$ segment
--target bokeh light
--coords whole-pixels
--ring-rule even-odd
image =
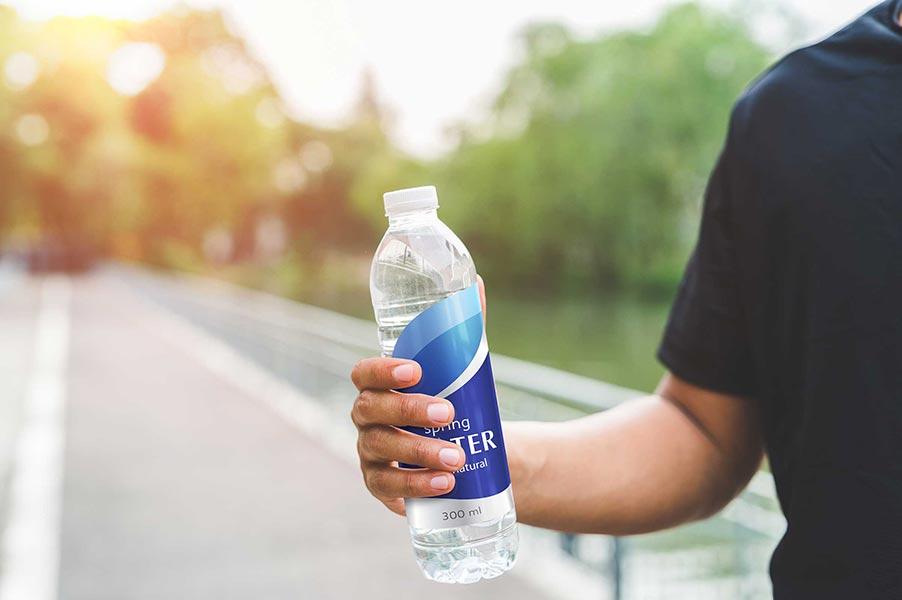
[[[279,161],[275,166],[273,170],[273,184],[279,191],[285,194],[289,194],[301,190],[307,182],[307,175],[298,159],[291,157],[286,157]]]
[[[10,88],[16,90],[22,90],[33,84],[39,75],[39,64],[36,58],[31,54],[24,52],[15,52],[8,57],[4,63],[3,70],[5,81]]]
[[[234,95],[241,95],[249,93],[265,82],[265,76],[262,68],[250,60],[245,51],[236,44],[224,43],[211,47],[204,51],[201,57],[203,68],[208,74],[218,77],[227,92]]]
[[[285,113],[278,99],[271,97],[267,97],[260,100],[256,106],[255,113],[258,122],[265,127],[274,129],[284,124],[286,120]]]
[[[107,78],[111,86],[119,93],[128,96],[133,96],[141,92],[160,76],[165,66],[165,55],[161,48],[155,44],[147,43],[127,43],[115,50],[110,57],[107,72]]]
[[[317,173],[324,171],[331,166],[333,159],[332,152],[328,145],[318,139],[305,144],[301,151],[301,162],[304,168],[310,172]]]
[[[39,114],[33,113],[29,113],[20,117],[16,122],[15,128],[17,136],[22,143],[27,146],[37,146],[43,144],[47,139],[49,135],[49,126],[45,118]]]
[[[228,261],[231,256],[233,249],[233,239],[229,231],[219,226],[208,231],[204,236],[202,247],[204,255],[210,262],[220,264]]]

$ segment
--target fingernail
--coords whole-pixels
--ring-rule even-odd
[[[450,488],[450,477],[441,475],[432,478],[430,482],[431,487],[436,490],[444,490]]]
[[[427,415],[429,419],[435,422],[444,423],[450,419],[450,409],[445,403],[432,403],[427,408]]]
[[[458,449],[448,448],[444,448],[439,451],[439,457],[442,463],[450,467],[456,467],[460,463],[461,457],[460,451]]]
[[[414,367],[410,364],[404,364],[398,366],[393,369],[392,374],[398,383],[404,383],[412,381],[414,377]]]

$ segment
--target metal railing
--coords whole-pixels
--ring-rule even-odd
[[[529,528],[526,535],[548,552],[549,561],[556,555],[571,557],[604,587],[599,596],[619,600],[673,598],[749,600],[772,597],[766,569],[771,551],[785,528],[769,473],[760,470],[745,491],[716,517],[663,532],[626,538],[592,535],[576,536]],[[374,323],[211,279],[188,276],[161,275],[130,268],[112,267],[107,271],[147,298],[208,332],[263,368],[319,402],[336,416],[336,426],[351,426],[347,414],[355,392],[348,379],[350,368],[360,358],[378,354]],[[604,410],[643,393],[533,363],[493,354],[493,366],[503,414],[507,419],[562,420]]]

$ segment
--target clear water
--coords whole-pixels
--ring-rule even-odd
[[[371,292],[383,356],[391,356],[400,333],[413,318],[433,304],[476,283],[476,270],[470,255],[460,241],[437,217],[435,209],[392,218],[388,230],[375,255],[371,272]],[[498,576],[513,566],[517,556],[518,542],[515,509],[499,518],[467,526],[442,529],[410,529],[416,560],[427,577],[437,581],[451,583],[469,583]]]

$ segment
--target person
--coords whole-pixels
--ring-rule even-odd
[[[507,422],[505,434],[519,521],[562,531],[627,535],[663,529],[716,513],[742,490],[767,454],[787,528],[772,557],[770,571],[775,599],[902,598],[902,28],[900,0],[880,4],[827,39],[787,55],[749,86],[733,108],[725,144],[706,188],[699,237],[676,296],[657,356],[668,369],[654,395],[625,403],[609,411],[562,423]],[[403,515],[403,497],[445,494],[463,460],[454,445],[406,433],[392,426],[441,426],[453,419],[453,407],[445,400],[390,391],[412,385],[421,375],[417,363],[376,357],[356,364],[351,377],[360,391],[352,409],[362,470],[369,490],[390,509]],[[425,465],[425,471],[398,470],[395,461]]]

